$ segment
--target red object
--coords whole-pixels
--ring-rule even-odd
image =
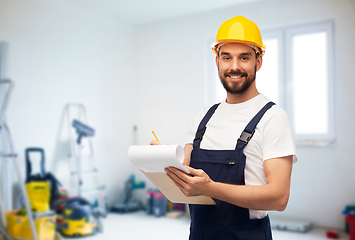
[[[160,199],[165,198],[165,196],[161,193],[155,193],[154,197],[155,195],[155,198]]]
[[[61,226],[64,222],[64,219],[60,217],[57,217],[56,221],[57,225],[57,226]]]
[[[327,238],[332,239],[337,239],[339,236],[338,231],[334,230],[327,230],[326,234]]]
[[[154,191],[149,191],[148,189],[147,194],[148,197],[153,197],[154,195]]]
[[[174,203],[174,210],[179,211],[185,211],[185,204],[179,203]]]
[[[349,225],[349,240],[355,240],[355,215],[348,214],[345,219],[346,221]]]
[[[70,198],[71,197],[65,196],[61,196],[57,198],[56,201],[54,201],[53,205],[58,201]],[[58,206],[55,208],[55,211],[59,211],[63,210],[64,206],[64,204],[62,204]]]

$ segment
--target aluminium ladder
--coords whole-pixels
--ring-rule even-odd
[[[104,216],[106,215],[106,204],[104,194],[105,186],[100,184],[99,176],[99,172],[94,155],[92,141],[91,137],[85,137],[79,141],[76,140],[75,131],[73,127],[74,123],[79,122],[86,127],[87,121],[86,107],[82,104],[68,103],[65,110],[68,118],[69,132],[70,150],[70,165],[71,181],[72,189],[75,189],[77,194],[81,197],[84,195],[96,195],[97,199],[98,207],[99,212]],[[91,176],[92,180],[90,182],[93,186],[83,188],[84,183],[88,183],[82,180],[86,176]],[[82,167],[85,163],[87,168]]]
[[[19,165],[17,159],[17,155],[14,150],[14,147],[10,130],[4,119],[5,117],[5,112],[7,108],[9,102],[10,94],[13,88],[14,84],[11,80],[7,79],[3,79],[5,80],[0,80],[0,87],[6,88],[4,100],[2,105],[0,109],[0,136],[3,134],[5,137],[1,138],[6,141],[8,146],[9,152],[4,152],[0,151],[0,159],[4,159],[6,162],[8,159],[13,162],[16,173],[18,180],[21,192],[23,196],[28,218],[29,218],[30,227],[32,234],[34,240],[38,240],[37,231],[36,233],[34,221],[34,216],[30,207],[28,198],[27,193],[25,188],[25,184],[21,176],[21,173],[19,169]],[[2,235],[8,240],[10,238],[7,233],[6,229],[5,210],[3,206],[1,192],[0,195],[0,207],[1,219],[5,228],[0,231],[0,235]]]

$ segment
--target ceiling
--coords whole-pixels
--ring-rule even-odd
[[[162,20],[211,11],[254,2],[261,1],[267,1],[265,0],[55,0],[69,3],[111,18],[125,23],[131,25],[139,25]]]

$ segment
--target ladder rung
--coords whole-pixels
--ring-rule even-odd
[[[83,174],[84,174],[98,173],[98,170],[96,169],[92,170],[82,171],[80,173]],[[79,174],[79,172],[77,171],[71,172],[72,175],[76,175]]]
[[[105,186],[101,185],[103,186],[97,187],[99,188],[88,189],[82,190],[81,193],[86,194],[94,193],[102,191],[105,189]]]
[[[95,156],[92,154],[88,155],[81,155],[80,158],[83,160],[91,160],[89,159]],[[68,157],[69,158],[75,158],[80,157],[78,155],[74,154],[70,154],[69,152]]]
[[[35,219],[41,217],[48,216],[52,216],[56,214],[55,211],[51,210],[48,210],[50,211],[35,213],[33,213],[33,218]]]
[[[17,154],[13,153],[4,153],[0,152],[0,156],[3,157],[8,158],[13,157],[17,157]]]

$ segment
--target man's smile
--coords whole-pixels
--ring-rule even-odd
[[[224,76],[227,77],[228,77],[233,81],[240,81],[241,78],[246,76],[246,74],[240,73],[228,73]]]
[[[245,75],[229,75],[229,77],[233,80],[238,80]]]

